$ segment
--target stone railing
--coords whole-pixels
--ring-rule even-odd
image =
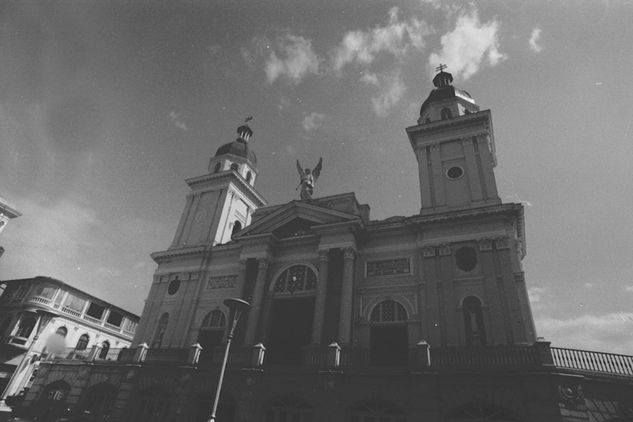
[[[548,342],[537,342],[529,346],[507,345],[503,346],[431,348],[426,342],[422,341],[396,362],[372,362],[370,351],[365,348],[341,348],[336,342],[324,347],[309,346],[304,349],[302,365],[320,370],[365,370],[377,366],[399,368],[405,371],[426,372],[531,371],[570,370],[575,372],[633,377],[633,356],[629,356],[551,347]],[[79,360],[104,364],[117,363],[125,363],[169,365],[185,365],[203,368],[218,368],[222,362],[225,346],[219,346],[207,352],[197,343],[187,348],[163,348],[151,349],[144,343],[134,348],[110,349],[104,354],[99,346],[95,346],[91,349],[80,351],[68,349],[54,356],[54,360]],[[230,353],[228,363],[229,367],[246,368],[266,367],[265,352],[266,348],[261,343],[251,347],[233,347]]]
[[[606,353],[554,347],[551,347],[551,351],[554,365],[558,368],[587,373],[616,375],[629,377],[633,377],[633,356]]]

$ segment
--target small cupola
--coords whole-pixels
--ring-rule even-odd
[[[238,137],[234,141],[221,145],[216,151],[215,155],[211,159],[209,165],[209,173],[217,173],[230,170],[235,171],[244,177],[249,183],[253,184],[257,167],[257,158],[254,152],[250,147],[248,140],[253,136],[253,131],[247,123],[251,118],[248,118],[242,125],[237,128]]]
[[[418,120],[418,124],[426,124],[444,120],[448,120],[465,115],[478,112],[479,108],[468,92],[454,87],[452,74],[444,71],[447,65],[441,65],[436,69],[438,72],[432,80],[434,88],[423,103],[420,110],[420,116]]]
[[[237,128],[237,131],[239,138],[237,138],[247,142],[252,135],[253,133],[252,129],[249,127],[247,123],[245,123]]]

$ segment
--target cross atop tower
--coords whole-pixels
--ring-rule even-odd
[[[435,70],[438,72],[442,72],[445,68],[449,67],[447,65],[443,64],[438,64],[440,65],[435,68]]]

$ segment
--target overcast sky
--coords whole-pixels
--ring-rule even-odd
[[[369,203],[373,219],[416,214],[420,206],[417,165],[404,129],[416,123],[420,105],[431,89],[432,68],[446,62],[457,86],[468,91],[483,109],[492,109],[498,158],[497,183],[503,200],[526,204],[527,255],[523,263],[539,334],[555,345],[633,354],[633,198],[631,160],[633,156],[633,1],[549,1],[507,0],[455,3],[432,1],[210,1],[160,2],[130,1],[3,2],[0,8],[0,193],[24,214],[11,222],[0,240],[7,251],[0,261],[0,279],[52,276],[140,314],[155,267],[148,254],[169,247],[188,191],[184,179],[206,173],[209,158],[220,145],[235,138],[235,129],[246,116],[253,115],[251,145],[258,155],[260,175],[256,186],[272,205],[297,198],[295,158],[312,167],[321,155],[325,165],[315,194],[321,196],[353,191],[361,203]]]

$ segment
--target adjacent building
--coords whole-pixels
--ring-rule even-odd
[[[22,215],[19,211],[12,206],[6,199],[0,197],[0,234],[6,227],[8,222],[13,219]],[[4,247],[0,246],[0,256],[1,258],[5,251]]]
[[[536,336],[522,264],[526,251],[523,205],[500,201],[494,173],[497,161],[491,111],[481,110],[469,93],[453,86],[451,74],[441,71],[433,78],[434,88],[421,108],[417,124],[405,129],[419,168],[420,212],[413,216],[371,220],[369,205],[360,203],[353,192],[268,206],[256,187],[257,161],[250,144],[253,132],[246,124],[238,128],[238,139],[222,145],[211,159],[207,173],[187,180],[189,191],[179,224],[170,247],[151,255],[158,265],[131,349],[117,355],[117,360],[55,361],[41,363],[37,379],[27,394],[24,411],[33,415],[69,414],[104,421],[207,421],[231,314],[223,300],[236,297],[248,300],[252,306],[240,321],[220,402],[218,421],[300,422],[323,421],[371,422],[438,421],[633,421],[633,357],[551,347]]]
[[[3,281],[4,290],[0,298],[0,382],[1,400],[29,389],[41,360],[58,358],[80,360],[105,360],[116,359],[121,349],[129,347],[140,318],[133,314],[60,281],[49,277],[34,277],[34,278]]]

